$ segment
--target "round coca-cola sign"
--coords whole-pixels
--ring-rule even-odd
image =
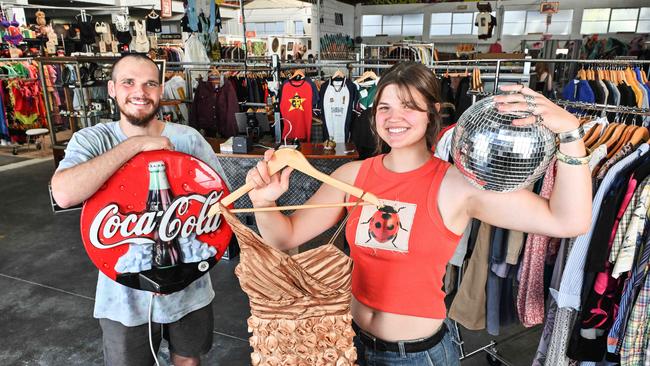
[[[96,267],[110,278],[122,284],[133,288],[161,293],[171,293],[182,289],[207,272],[223,255],[232,237],[232,230],[220,215],[208,217],[209,208],[229,193],[225,183],[209,165],[194,157],[183,153],[170,151],[153,151],[139,154],[126,163],[84,204],[81,216],[81,234],[86,251]]]

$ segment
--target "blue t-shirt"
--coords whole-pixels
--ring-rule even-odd
[[[99,271],[95,300],[94,317],[111,319],[127,326],[136,326],[148,323],[148,312],[151,293],[127,287],[116,282]],[[118,122],[109,122],[82,129],[74,133],[65,151],[65,157],[59,164],[57,171],[69,168],[92,159],[112,149],[128,138],[121,129]],[[178,320],[187,314],[208,305],[215,296],[209,275],[204,275],[182,290],[165,296],[155,296],[152,311],[152,321],[158,323],[170,323]],[[224,172],[212,148],[196,130],[185,125],[166,123],[162,135],[169,138],[176,151],[192,155],[208,164],[225,180]],[[116,266],[121,266],[121,272],[137,272],[151,268],[151,248],[144,245],[130,245],[129,251],[120,260]],[[213,249],[192,238],[180,241],[184,262],[195,262],[215,254]]]

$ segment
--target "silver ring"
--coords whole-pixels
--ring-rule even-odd
[[[535,115],[535,124],[538,125],[542,125],[544,121],[544,117],[543,119],[542,115]]]
[[[533,96],[528,95],[524,95],[524,98],[527,105],[527,110],[532,114],[533,114],[537,106],[535,101],[535,97]]]

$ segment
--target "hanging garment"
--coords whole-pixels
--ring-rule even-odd
[[[489,12],[482,12],[477,15],[476,19],[475,24],[478,28],[478,38],[483,40],[491,38],[493,29],[496,25],[496,18],[492,16]]]
[[[318,105],[318,91],[316,87],[312,82],[305,79],[299,81],[291,79],[287,81],[282,85],[279,98],[280,102],[280,112],[283,119],[282,123],[283,127],[282,138],[292,139],[296,138],[302,141],[311,142],[312,110],[314,105]]]
[[[203,129],[213,137],[216,132],[223,137],[228,137],[235,136],[238,130],[235,117],[235,113],[240,111],[235,91],[231,83],[225,82],[222,87],[215,88],[211,82],[200,81],[196,89],[189,117],[189,125],[197,129]]]
[[[618,172],[630,165],[633,161],[647,153],[650,146],[646,144],[642,144],[638,149],[611,168],[605,177],[598,190],[594,198],[592,210],[592,221],[588,232],[578,237],[569,255],[567,267],[563,275],[561,285],[556,297],[558,303],[558,307],[569,307],[578,310],[581,304],[581,293],[583,284],[585,264],[591,238],[604,196]]]
[[[242,289],[249,297],[251,315],[248,320],[249,331],[253,334],[249,339],[252,349],[251,360],[253,365],[316,365],[320,364],[353,365],[356,360],[356,350],[353,344],[354,331],[351,326],[352,319],[350,311],[351,294],[350,289],[352,266],[352,260],[333,245],[329,244],[292,256],[286,254],[263,242],[262,238],[242,224],[235,216],[222,207],[223,217],[231,226],[238,240],[241,251],[239,264],[235,270]]]
[[[134,44],[133,48],[136,52],[145,53],[149,52],[150,46],[148,37],[146,35],[146,29],[145,20],[135,20],[135,26],[136,36],[134,40]]]
[[[147,16],[146,19],[146,29],[148,32],[155,33],[160,33],[162,32],[161,21],[159,14],[152,10]]]
[[[372,107],[376,93],[378,80],[370,80],[370,81],[359,83],[354,82],[357,87],[359,94],[359,104],[360,108],[364,110]]]
[[[355,86],[346,77],[341,80],[328,79],[321,87],[320,92],[320,107],[326,128],[324,130],[324,140],[331,139],[338,143],[344,143],[350,140],[352,116],[353,109],[359,99],[359,95]]]
[[[544,272],[545,260],[548,247],[551,238],[544,235],[534,234],[530,234],[527,239],[524,251],[524,257],[521,270],[519,292],[517,298],[517,310],[520,320],[525,327],[530,327],[538,324],[542,324],[544,320]],[[555,161],[552,161],[547,168],[540,194],[541,197],[548,199],[552,193],[555,179]]]

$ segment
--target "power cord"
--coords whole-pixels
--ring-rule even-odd
[[[151,294],[148,315],[148,319],[149,343],[151,352],[156,364],[156,366],[160,366],[157,356],[157,354],[154,349],[153,345],[152,336],[152,314],[153,300],[155,295],[153,292]],[[161,336],[162,338],[162,333]]]

